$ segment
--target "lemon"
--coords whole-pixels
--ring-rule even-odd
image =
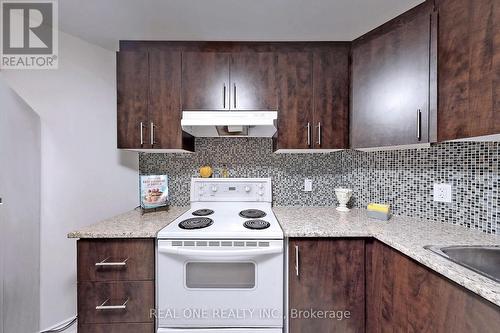
[[[213,171],[211,167],[207,165],[203,166],[199,169],[200,176],[203,178],[208,178],[212,176]]]

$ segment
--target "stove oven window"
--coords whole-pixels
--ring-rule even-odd
[[[186,265],[186,284],[187,288],[198,289],[251,289],[255,288],[256,282],[256,268],[254,263],[250,262],[188,262]]]

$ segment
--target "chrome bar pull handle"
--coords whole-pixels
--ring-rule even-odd
[[[311,127],[310,122],[308,122],[306,127],[307,129],[307,146],[310,147],[311,145]]]
[[[153,146],[155,143],[155,137],[154,132],[155,126],[153,122],[151,122],[150,125],[150,144]]]
[[[144,126],[143,122],[140,122],[140,145],[142,146],[144,143],[143,132]]]
[[[296,276],[299,277],[299,249],[298,245],[295,245],[295,266]]]
[[[226,106],[226,85],[224,82],[223,87],[223,107],[225,110]]]
[[[421,109],[418,109],[417,112],[417,131],[416,136],[418,141],[422,140],[421,139]]]
[[[237,105],[237,98],[236,100],[237,92],[237,88],[235,82],[234,84],[234,94],[233,99],[234,105],[234,109],[236,109]]]
[[[127,261],[130,259],[128,258],[120,262],[108,262],[109,257],[97,263],[95,263],[96,268],[97,267],[110,267],[117,266],[122,267],[127,265]]]
[[[318,127],[318,139],[317,143],[320,147],[321,145],[321,122],[318,122],[317,129]]]
[[[125,302],[123,304],[119,305],[106,305],[109,301],[111,299],[107,298],[101,305],[96,306],[96,310],[125,310],[128,302],[129,300],[129,298],[127,298]]]

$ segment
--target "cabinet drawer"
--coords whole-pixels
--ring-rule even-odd
[[[128,323],[130,324],[109,324],[81,325],[78,329],[78,333],[154,333],[154,323],[146,324]]]
[[[148,239],[127,240],[123,239],[88,239],[78,241],[78,282],[91,281],[114,281],[137,280],[154,280],[154,240]]]
[[[136,281],[134,282],[83,282],[78,284],[78,308],[79,324],[86,324],[117,323],[145,323],[154,322],[154,318],[150,318],[150,310],[154,308],[154,281]],[[98,306],[103,308],[97,309]],[[110,306],[115,308],[109,308]]]

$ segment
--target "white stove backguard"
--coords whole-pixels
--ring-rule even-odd
[[[272,203],[272,191],[270,178],[193,178],[191,182],[191,187],[190,198],[191,202],[265,202]]]

